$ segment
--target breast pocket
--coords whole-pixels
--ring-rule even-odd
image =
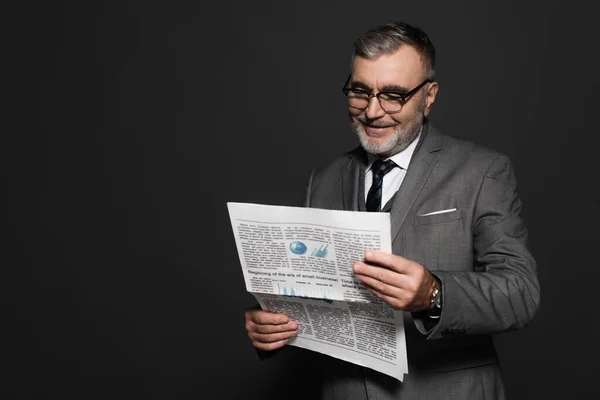
[[[466,228],[462,210],[454,210],[449,212],[427,215],[417,215],[412,217],[412,225],[404,227],[402,248],[406,257],[420,263],[430,270],[455,270],[464,269],[472,256],[470,231]]]
[[[452,211],[435,214],[427,215],[418,215],[413,218],[413,225],[417,226],[422,225],[428,225],[441,223],[454,221],[462,219],[461,210],[454,210]]]

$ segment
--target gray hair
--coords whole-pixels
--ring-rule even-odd
[[[428,36],[425,32],[418,28],[402,22],[393,22],[373,28],[357,39],[353,45],[352,63],[357,56],[369,59],[375,59],[382,55],[388,55],[394,53],[403,45],[407,45],[415,49],[421,57],[425,68],[426,79],[435,80],[435,49]]]

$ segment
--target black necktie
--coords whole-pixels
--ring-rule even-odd
[[[384,161],[378,158],[373,164],[371,168],[373,175],[373,180],[367,196],[366,205],[367,211],[373,211],[377,212],[381,210],[382,187],[382,183],[384,175],[393,169],[397,165],[391,160]]]

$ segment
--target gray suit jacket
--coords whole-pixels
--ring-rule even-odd
[[[491,334],[526,327],[539,306],[540,292],[535,262],[526,245],[527,230],[519,215],[521,208],[515,177],[509,159],[502,154],[440,133],[426,121],[421,137],[399,191],[386,207],[391,216],[392,253],[421,263],[441,280],[443,291],[443,311],[438,323],[428,331],[424,315],[405,313],[409,372],[402,383],[372,370],[335,360],[328,361],[324,398],[355,399],[377,399],[504,398],[504,393]],[[327,209],[364,210],[364,177],[367,158],[363,148],[358,148],[334,160],[324,168],[313,171],[307,187],[306,206]],[[427,216],[422,214],[453,208],[457,211]]]

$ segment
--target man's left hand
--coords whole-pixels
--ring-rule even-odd
[[[431,300],[431,296],[435,282],[434,276],[423,266],[418,263],[400,256],[376,250],[367,250],[365,254],[365,260],[357,262],[353,265],[356,278],[363,282],[372,293],[396,309],[411,312],[423,311],[429,308]]]

